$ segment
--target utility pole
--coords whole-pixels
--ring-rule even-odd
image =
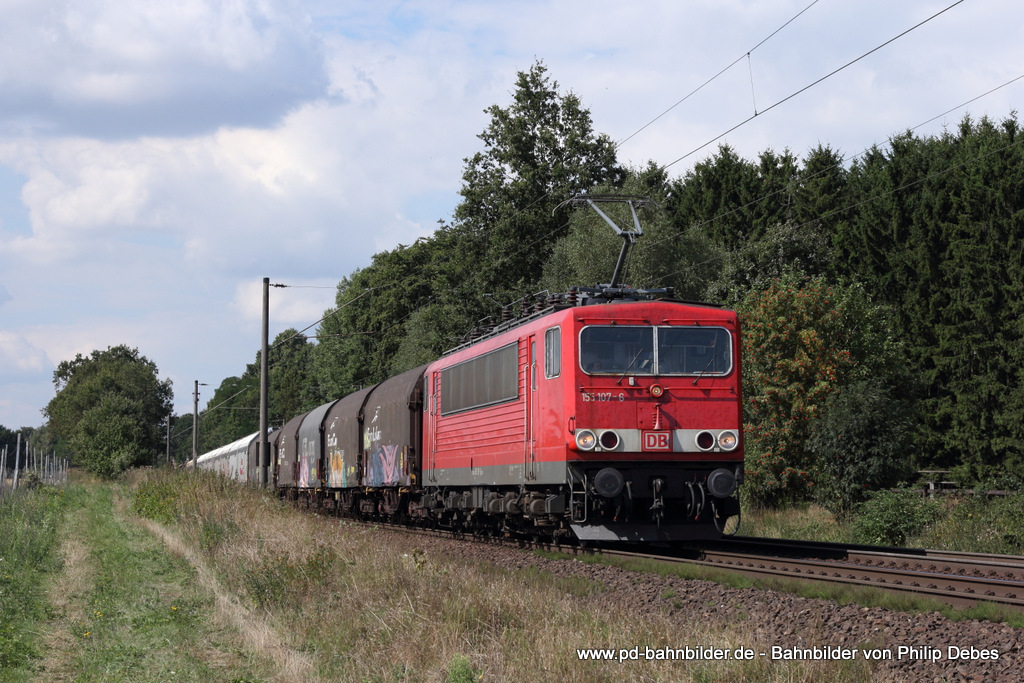
[[[15,453],[15,469],[12,490],[16,490],[18,485],[19,473],[19,462],[20,452],[21,436],[20,431],[17,434],[17,441]]]
[[[169,466],[171,462],[171,424],[172,414],[168,414],[167,421],[166,444],[166,459]]]
[[[192,453],[193,466],[198,456],[198,412],[199,386],[208,386],[204,383],[201,383],[195,379],[194,396],[193,429],[193,455]]]
[[[270,481],[269,469],[270,467],[268,434],[268,398],[269,384],[268,375],[269,297],[270,277],[264,277],[263,283],[262,329],[261,350],[260,379],[259,438],[259,482],[262,487],[266,487]]]

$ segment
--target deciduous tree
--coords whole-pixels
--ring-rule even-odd
[[[68,442],[78,465],[100,476],[114,476],[130,466],[152,463],[160,450],[165,436],[165,421],[171,410],[172,391],[170,380],[159,380],[157,366],[133,348],[121,344],[103,351],[95,350],[87,358],[78,353],[73,361],[62,361],[54,373],[54,384],[57,392],[44,411],[55,434]]]
[[[889,386],[905,385],[901,349],[890,326],[886,308],[873,304],[861,286],[831,286],[822,278],[802,278],[791,276],[775,281],[767,290],[750,292],[739,308],[743,327],[745,427],[748,490],[755,502],[771,505],[812,498],[827,476],[809,442],[814,421],[823,415],[828,401],[849,382],[878,377]]]

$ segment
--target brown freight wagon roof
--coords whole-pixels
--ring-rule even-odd
[[[391,378],[376,386],[371,395],[364,405],[364,430],[370,430],[380,426],[382,430],[377,440],[392,444],[406,444],[412,446],[417,445],[409,442],[412,437],[412,416],[410,402],[416,397],[416,393],[421,384],[423,372],[427,366],[424,365]]]
[[[327,414],[324,421],[325,436],[329,439],[333,435],[337,440],[336,447],[347,454],[357,454],[361,449],[362,440],[359,428],[359,416],[365,401],[375,387],[371,386],[352,393],[338,400]]]

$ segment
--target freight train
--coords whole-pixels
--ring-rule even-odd
[[[743,456],[739,320],[732,310],[672,299],[670,290],[640,291],[618,286],[613,284],[539,301],[525,317],[508,321],[436,360],[296,416],[269,435],[273,484],[283,497],[348,516],[446,528],[463,532],[541,537],[559,541],[677,541],[718,536],[739,512],[738,489],[743,480]],[[196,466],[215,470],[240,481],[258,482],[258,433],[201,456]]]

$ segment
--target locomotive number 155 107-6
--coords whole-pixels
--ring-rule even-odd
[[[621,401],[625,401],[625,393],[621,392],[617,394],[613,392],[590,392],[582,391],[582,398],[583,402],[607,402],[616,400]]]

